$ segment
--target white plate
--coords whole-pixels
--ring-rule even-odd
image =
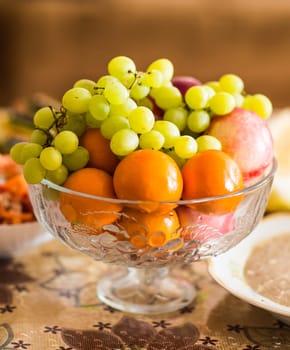
[[[252,233],[236,246],[225,253],[210,259],[208,268],[211,275],[218,283],[232,294],[241,299],[251,304],[266,310],[272,313],[277,318],[290,325],[290,307],[279,304],[255,292],[247,283],[244,274],[244,267],[246,262],[254,247],[262,242],[280,234],[290,232],[290,214],[271,214],[263,219]],[[284,263],[289,263],[289,260]]]
[[[52,238],[52,235],[45,230],[39,223],[35,221],[35,222],[24,223],[20,224],[8,225],[0,224],[0,258],[13,257],[22,254],[26,250],[37,245],[45,242]]]

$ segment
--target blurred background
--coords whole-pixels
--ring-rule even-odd
[[[239,75],[245,80],[247,93],[259,92],[268,95],[272,100],[275,107],[290,106],[290,0],[242,0],[222,0],[218,1],[208,0],[80,0],[0,0],[0,105],[7,105],[16,98],[30,95],[36,92],[42,92],[59,99],[64,91],[72,86],[74,81],[83,78],[96,79],[105,72],[107,62],[115,55],[127,55],[134,59],[139,70],[146,69],[147,65],[156,58],[167,57],[173,61],[176,75],[191,75],[203,81],[218,79],[223,73],[234,73]]]

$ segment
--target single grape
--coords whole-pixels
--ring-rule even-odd
[[[185,101],[188,106],[192,109],[202,109],[206,107],[209,100],[209,96],[208,87],[201,85],[191,86],[186,92],[185,95]]]
[[[23,167],[23,174],[26,181],[30,184],[36,184],[41,182],[45,176],[46,172],[45,168],[42,165],[39,158],[29,158],[31,159],[27,160]]]
[[[229,93],[225,92],[217,92],[209,101],[209,107],[215,115],[224,115],[230,113],[235,107],[236,106],[234,97]]]
[[[100,127],[100,130],[103,136],[107,139],[111,139],[113,135],[114,134],[118,131],[122,129],[126,129],[131,127],[130,126],[128,119],[125,117],[116,115],[116,116],[109,117],[104,121],[103,122]]]
[[[24,163],[22,157],[22,151],[24,148],[28,143],[29,142],[20,142],[15,144],[10,148],[10,152],[9,152],[12,159],[18,164],[19,164],[23,165]]]
[[[131,89],[130,92],[130,97],[134,99],[135,100],[139,100],[147,96],[149,96],[148,95],[150,91],[150,87],[143,85],[140,83],[135,83]]]
[[[47,170],[45,176],[46,179],[58,185],[62,185],[64,183],[68,176],[68,169],[62,164],[59,168],[53,171],[51,171]]]
[[[202,110],[195,110],[191,112],[190,112],[187,119],[187,125],[189,129],[195,133],[201,133],[203,132],[209,127],[210,123],[210,117],[208,113],[206,111]]]
[[[119,80],[115,77],[111,75],[104,75],[99,78],[96,84],[96,90],[100,92],[106,87],[108,83],[115,82],[119,82]]]
[[[33,143],[29,142],[23,146],[21,152],[21,156],[22,164],[24,164],[27,160],[31,158],[35,158],[39,157],[39,156],[42,151],[42,146],[36,143]]]
[[[244,103],[243,102],[243,107],[254,112],[260,116],[261,118],[266,119],[270,117],[272,113],[273,109],[272,103],[268,97],[262,94],[257,94],[253,95],[250,95],[246,97]]]
[[[142,99],[137,101],[137,105],[139,106],[143,106],[149,108],[152,112],[154,108],[154,105],[152,99],[150,97],[146,97]]]
[[[242,79],[238,76],[234,74],[226,74],[219,78],[219,83],[222,91],[228,92],[232,94],[235,93],[241,93],[244,89],[244,83]]]
[[[160,88],[156,89],[154,89],[154,97],[156,105],[162,109],[167,109],[174,108],[178,107],[182,105],[182,96],[178,88],[177,88],[173,86],[161,86]]]
[[[53,109],[49,107],[43,107],[36,111],[36,112],[33,117],[33,120],[34,126],[37,128],[49,130],[53,125],[55,121],[55,113]]]
[[[77,149],[79,142],[78,136],[73,132],[68,130],[64,130],[55,136],[54,141],[54,145],[57,150],[63,154],[68,154],[73,152]]]
[[[121,116],[128,117],[131,111],[137,107],[137,103],[131,98],[129,98],[122,104],[115,105],[113,104],[110,105],[110,109],[109,116]]]
[[[180,131],[183,131],[185,128],[187,124],[188,111],[183,107],[178,107],[174,108],[171,108],[166,110],[163,116],[163,119],[169,121],[173,123],[177,126]]]
[[[93,95],[89,103],[88,108],[90,113],[95,119],[99,120],[103,120],[107,118],[109,114],[110,110],[110,105],[106,98],[102,95]]]
[[[63,163],[68,170],[71,171],[75,171],[84,168],[87,164],[89,160],[89,153],[87,149],[81,146],[77,146],[79,147],[73,152],[72,153],[63,155]]]
[[[220,141],[215,137],[210,135],[202,135],[198,137],[197,136],[196,140],[198,148],[198,152],[200,152],[211,149],[220,150],[222,150],[222,146]]]
[[[155,120],[155,119],[154,115],[151,110],[146,107],[140,106],[132,110],[128,117],[130,128],[138,134],[142,134],[151,130],[154,124]]]
[[[148,149],[159,150],[163,147],[165,140],[164,136],[158,131],[156,130],[151,130],[147,132],[141,135],[140,134],[139,144],[140,148],[144,149]]]
[[[116,56],[109,61],[108,66],[108,70],[109,74],[116,77],[120,80],[124,79],[129,74],[134,75],[136,72],[136,67],[134,62],[131,58],[124,56]]]
[[[55,170],[61,166],[62,162],[62,156],[60,152],[55,148],[51,146],[50,147],[44,148],[40,154],[40,162],[43,168],[44,168],[47,170]]]
[[[73,132],[79,137],[83,134],[86,128],[86,122],[85,118],[83,114],[76,114],[69,112],[67,112],[66,114],[65,123],[59,128],[59,132],[60,131],[68,130]]]
[[[169,59],[165,58],[161,58],[152,62],[147,69],[146,72],[150,72],[154,70],[156,70],[160,71],[163,77],[163,83],[164,83],[171,80],[173,78],[174,72],[174,68],[173,64]]]
[[[163,147],[168,149],[169,148],[173,147],[176,140],[180,135],[180,132],[177,126],[173,123],[169,121],[163,120],[157,120],[153,126],[153,130],[157,130],[158,131],[164,136],[165,140]]]
[[[130,129],[121,129],[114,134],[110,142],[110,146],[113,153],[119,156],[125,156],[132,152],[138,147],[139,143],[139,139],[137,133]]]
[[[30,139],[30,140],[32,143],[36,143],[42,146],[46,144],[48,141],[48,135],[44,130],[38,129],[34,129],[31,134]]]
[[[208,86],[212,88],[215,92],[219,92],[221,91],[221,87],[219,82],[217,81],[209,81],[207,82],[202,85],[207,86]]]
[[[191,158],[197,151],[198,147],[196,140],[192,137],[188,135],[182,135],[176,139],[174,146],[174,150],[175,152],[180,158],[187,159]]]
[[[88,106],[91,98],[92,96],[90,92],[86,89],[81,87],[76,87],[70,89],[66,91],[62,98],[62,104],[64,108],[73,113],[84,113],[88,110]]]
[[[96,92],[96,82],[92,80],[88,79],[80,79],[74,83],[73,87],[79,87],[87,89],[91,94],[92,95],[94,95]]]
[[[121,104],[125,102],[128,98],[129,96],[129,92],[127,88],[121,83],[117,81],[115,82],[109,82],[106,86],[104,90],[104,96],[108,101],[109,103],[114,104]]]
[[[98,120],[93,117],[89,111],[87,111],[84,118],[85,120],[86,126],[90,128],[100,128],[101,125],[103,121],[102,120]]]
[[[152,70],[146,72],[142,80],[142,84],[147,86],[151,88],[158,88],[162,86],[163,81],[163,77],[162,72],[156,69],[152,69]]]

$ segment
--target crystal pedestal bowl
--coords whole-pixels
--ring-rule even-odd
[[[119,269],[100,280],[97,286],[97,293],[100,300],[117,309],[129,312],[145,314],[162,313],[177,310],[192,302],[195,296],[195,289],[189,281],[170,275],[170,267],[179,264],[187,264],[221,254],[234,246],[249,234],[257,225],[264,213],[276,167],[275,159],[270,169],[255,183],[238,192],[215,197],[166,203],[131,201],[98,197],[72,191],[45,180],[40,184],[30,186],[31,201],[37,218],[55,237],[65,244],[101,262],[127,267],[127,269]],[[64,208],[63,201],[64,196],[78,202],[81,209],[77,218],[73,219],[74,213],[67,214],[73,208]],[[226,202],[235,203],[233,210],[221,213],[217,210]],[[175,219],[175,225],[168,232],[166,220],[171,220],[172,215]],[[165,224],[154,227],[154,218],[160,216]],[[146,211],[147,221],[139,219],[140,213]],[[89,201],[93,205],[83,205]],[[111,218],[104,222],[103,218]],[[165,227],[164,231],[159,227]],[[114,211],[115,207],[120,209]]]

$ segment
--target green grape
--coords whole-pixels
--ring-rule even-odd
[[[101,134],[107,139],[111,139],[113,135],[114,134],[118,131],[122,129],[125,129],[130,128],[129,122],[127,118],[122,116],[116,116],[109,117],[104,121],[103,122],[100,127]]]
[[[29,142],[23,146],[21,152],[21,156],[22,164],[23,164],[28,160],[31,158],[38,158],[43,149],[42,146],[36,143],[31,143]]]
[[[30,139],[30,140],[32,143],[36,143],[42,146],[46,144],[48,141],[48,135],[44,130],[38,129],[34,129],[31,134]]]
[[[84,168],[87,164],[89,160],[89,153],[87,149],[81,146],[80,146],[72,153],[63,155],[63,163],[68,170],[71,171],[75,171]]]
[[[187,124],[188,111],[185,108],[181,107],[177,107],[175,108],[171,108],[165,111],[163,118],[164,120],[169,121],[173,123],[177,126],[180,131],[183,131],[185,128]]]
[[[116,81],[117,82],[109,82],[106,86],[104,90],[104,95],[108,102],[112,104],[121,104],[125,102],[128,98],[129,96],[129,92],[125,86],[121,83]]]
[[[40,162],[43,168],[44,168],[47,170],[55,170],[61,166],[62,162],[62,156],[60,152],[55,148],[51,146],[50,147],[44,148],[40,154]]]
[[[171,150],[166,150],[166,153],[172,158],[173,158],[179,167],[180,168],[182,168],[184,164],[185,164],[187,159],[179,157],[174,150],[175,149],[169,149]]]
[[[163,147],[165,140],[164,136],[158,131],[156,130],[152,130],[140,135],[139,142],[139,144],[140,148],[144,149],[148,149],[159,150]]]
[[[109,103],[103,95],[93,95],[90,101],[88,108],[90,113],[95,119],[99,120],[103,120],[107,118],[109,114],[110,110],[110,105]]]
[[[151,88],[158,88],[162,86],[163,81],[163,77],[162,72],[156,69],[152,69],[152,70],[146,72],[142,79],[142,84],[147,86]]]
[[[59,130],[61,131],[65,130],[69,130],[73,132],[78,136],[80,137],[84,132],[86,129],[86,122],[85,118],[83,114],[76,114],[68,112],[67,111],[65,122]]]
[[[108,66],[108,70],[109,74],[116,77],[120,80],[124,79],[125,78],[129,75],[131,74],[132,76],[135,75],[136,71],[136,67],[134,62],[131,58],[124,56],[116,56],[109,61]]]
[[[122,104],[115,105],[111,104],[110,107],[110,111],[109,116],[121,116],[128,117],[128,116],[132,110],[136,108],[137,106],[136,102],[131,98],[129,98]]]
[[[206,111],[202,110],[195,110],[191,112],[190,112],[187,119],[187,125],[189,129],[195,133],[199,133],[203,132],[209,127],[210,123],[210,117],[208,113]]]
[[[208,94],[208,102],[212,96],[213,97],[216,93],[216,91],[211,87],[207,85],[203,85],[203,88],[205,88]]]
[[[111,75],[104,75],[99,78],[96,84],[96,88],[102,90],[106,87],[108,83],[115,82],[119,82],[119,80],[115,77]]]
[[[236,108],[237,107],[242,107],[244,103],[244,96],[240,93],[233,93],[232,96],[234,97],[235,101]]]
[[[43,107],[36,111],[36,112],[33,117],[33,121],[34,125],[36,128],[45,129],[50,129],[53,125],[55,121],[55,113],[53,109],[49,107]]]
[[[68,176],[68,169],[62,164],[59,168],[53,171],[46,171],[45,178],[50,181],[58,185],[62,185],[64,183]]]
[[[78,136],[73,132],[68,130],[64,130],[55,136],[54,141],[54,145],[57,150],[63,154],[68,154],[73,152],[77,149],[79,142]]]
[[[234,74],[224,74],[219,80],[220,86],[222,91],[228,92],[232,94],[235,93],[241,93],[244,89],[244,83],[242,79],[238,76]]]
[[[202,135],[198,137],[197,136],[196,140],[198,148],[198,152],[200,152],[211,149],[220,150],[222,150],[222,146],[220,141],[215,137],[210,135]]]
[[[173,79],[174,71],[174,67],[172,63],[169,59],[165,58],[161,58],[152,62],[149,66],[146,71],[149,72],[153,72],[151,71],[156,70],[160,71],[163,77],[163,84],[168,81],[171,81],[172,77]]]
[[[177,88],[173,86],[161,86],[160,88],[156,89],[154,89],[154,98],[157,106],[161,108],[162,109],[167,109],[174,108],[178,107],[182,105],[182,97],[181,93],[178,88]]]
[[[10,148],[10,152],[9,152],[12,159],[18,164],[19,164],[23,165],[24,163],[22,157],[22,151],[24,148],[28,143],[29,142],[20,142],[15,144]]]
[[[221,91],[221,87],[219,82],[217,81],[209,81],[207,82],[202,85],[207,86],[208,86],[212,88],[215,92],[219,92]]]
[[[243,107],[254,112],[262,118],[265,119],[269,118],[272,114],[273,108],[272,104],[268,97],[262,94],[256,94],[254,95],[246,96],[245,101],[244,99]]]
[[[131,111],[131,112],[128,117],[130,128],[138,134],[142,134],[151,130],[154,124],[155,120],[155,119],[154,115],[151,110],[146,107],[140,106]]]
[[[92,95],[94,95],[96,92],[96,82],[92,80],[88,79],[80,79],[74,83],[73,87],[79,87],[87,89],[91,94]]]
[[[125,156],[129,154],[135,150],[138,147],[139,141],[138,135],[133,130],[129,129],[122,129],[118,131],[112,136],[110,143],[110,146],[113,153],[119,156]]]
[[[176,140],[180,135],[180,132],[177,126],[173,123],[169,121],[163,120],[157,120],[153,126],[153,130],[157,130],[158,131],[164,136],[165,140],[163,147],[167,149],[173,147]]]
[[[146,97],[142,99],[137,101],[137,105],[139,106],[143,106],[148,108],[153,111],[154,106],[152,100],[148,97]]]
[[[235,100],[233,96],[229,93],[225,92],[217,92],[209,101],[209,106],[213,113],[217,115],[224,115],[230,113],[235,107]]]
[[[93,117],[89,111],[87,111],[85,115],[85,122],[87,127],[92,128],[100,128],[101,125],[103,121],[102,120],[98,120]]]
[[[177,155],[181,158],[188,159],[192,157],[197,151],[198,147],[196,140],[192,137],[188,135],[182,135],[176,139],[174,146],[174,150]]]
[[[41,182],[45,176],[46,172],[45,168],[42,165],[39,158],[29,158],[31,159],[27,160],[23,167],[23,174],[26,181],[30,184],[36,184]]]
[[[203,85],[196,85],[198,86],[193,86],[188,89],[185,94],[185,101],[188,106],[192,109],[202,109],[206,107],[209,100],[209,96],[208,87],[207,87]]]
[[[149,93],[150,91],[150,87],[141,84],[141,83],[138,83],[134,84],[130,91],[130,97],[136,100],[139,100],[146,97]]]
[[[81,87],[76,87],[70,89],[66,91],[62,98],[62,104],[64,108],[73,113],[84,113],[88,110],[88,106],[91,98],[92,96],[90,92],[86,89]]]

